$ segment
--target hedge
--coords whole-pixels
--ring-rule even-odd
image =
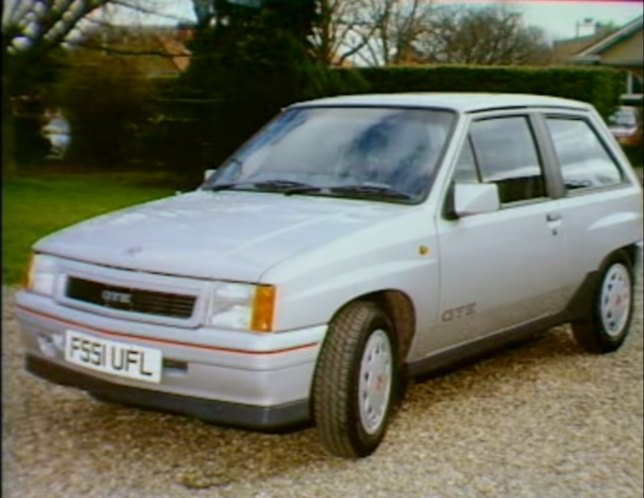
[[[611,69],[588,67],[537,67],[477,66],[442,65],[444,66],[428,66],[338,69],[337,71],[352,71],[357,73],[368,83],[368,92],[379,93],[408,92],[481,92],[526,93],[556,96],[584,101],[593,104],[600,114],[606,118],[614,109],[625,87],[625,73]]]
[[[243,100],[235,96],[235,91],[223,96],[207,88],[196,89],[184,84],[166,81],[160,82],[153,97],[155,118],[141,136],[139,154],[131,159],[137,168],[166,169],[180,172],[188,182],[198,182],[204,169],[216,167],[272,115],[280,111],[267,96],[267,92],[276,92],[275,88],[259,87],[257,91],[245,93]],[[556,95],[591,102],[605,118],[618,103],[625,84],[623,73],[607,69],[568,67],[502,67],[445,65],[445,66],[335,69],[331,71],[319,71],[312,79],[316,84],[300,90],[299,100],[340,94],[443,91],[525,93]]]

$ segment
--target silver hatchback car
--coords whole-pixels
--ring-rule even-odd
[[[628,161],[596,111],[586,103],[550,97],[512,94],[404,94],[336,97],[297,104],[286,109],[205,180],[196,191],[107,214],[48,236],[36,244],[25,288],[17,294],[18,315],[27,352],[26,368],[37,376],[92,392],[98,398],[194,416],[217,423],[259,430],[272,430],[313,421],[326,448],[333,454],[356,459],[373,453],[384,437],[392,409],[401,398],[406,380],[557,324],[570,322],[576,339],[588,352],[605,353],[618,349],[627,335],[633,310],[633,271],[641,256],[642,226],[642,189]]]

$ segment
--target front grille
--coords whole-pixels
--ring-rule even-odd
[[[161,316],[186,319],[192,317],[196,296],[160,292],[110,285],[69,276],[67,283],[66,296],[72,299],[108,308]]]

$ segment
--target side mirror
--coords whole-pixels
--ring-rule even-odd
[[[500,201],[497,184],[460,184],[458,183],[454,185],[453,199],[454,197],[454,212],[458,217],[495,212],[500,208]]]
[[[206,169],[204,173],[204,181],[207,181],[212,174],[215,173],[216,170],[214,169]]]

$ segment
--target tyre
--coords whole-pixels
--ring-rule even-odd
[[[633,271],[629,260],[624,254],[618,254],[609,260],[602,268],[594,294],[592,307],[586,319],[572,324],[573,333],[578,344],[588,351],[594,353],[606,353],[614,351],[620,347],[627,336],[633,312]]]
[[[366,457],[375,451],[384,437],[399,384],[399,370],[397,366],[397,342],[390,321],[384,312],[370,302],[356,302],[348,305],[332,320],[321,350],[313,381],[313,415],[318,432],[325,448],[334,455],[349,458]]]

